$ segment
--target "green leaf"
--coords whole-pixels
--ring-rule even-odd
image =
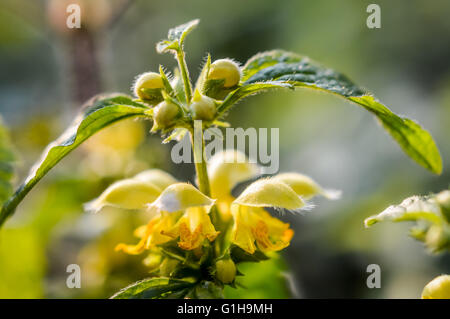
[[[233,261],[237,264],[243,262],[258,262],[263,261],[269,259],[268,255],[267,257],[262,251],[257,250],[252,254],[250,254],[245,251],[239,247],[235,245],[232,245],[230,249],[230,254]]]
[[[250,59],[243,68],[243,76],[241,82],[243,86],[264,81],[284,83],[289,83],[297,87],[302,87],[320,90],[338,95],[365,108],[376,116],[383,126],[402,148],[408,156],[424,167],[436,174],[440,174],[442,170],[442,162],[439,152],[431,135],[418,124],[409,119],[398,116],[378,101],[369,93],[354,83],[344,75],[333,70],[322,66],[305,57],[281,50],[276,50],[258,54]]]
[[[41,178],[63,158],[92,135],[98,131],[120,120],[136,116],[146,116],[146,111],[150,109],[142,104],[133,101],[132,98],[124,95],[113,94],[113,95],[103,95],[97,96],[92,99],[84,106],[82,111],[69,128],[56,140],[48,145],[41,156],[41,160],[34,165],[25,181],[20,185],[13,196],[4,205],[0,213],[0,227],[8,217],[13,214],[16,207]]]
[[[182,48],[185,37],[198,25],[200,19],[196,19],[191,21],[184,24],[178,26],[169,30],[168,35],[168,39],[159,42],[156,47],[158,53],[164,53],[170,51],[177,51]]]
[[[413,196],[406,199],[399,205],[392,205],[379,214],[367,218],[364,222],[366,227],[370,227],[376,223],[383,221],[392,221],[396,222],[407,221],[414,221],[417,223],[410,230],[410,236],[420,241],[424,242],[428,249],[432,252],[438,252],[446,250],[450,250],[450,225],[447,214],[450,203],[450,190],[445,190],[439,193],[427,196]]]
[[[236,278],[236,286],[241,288],[233,288],[232,286],[226,285],[224,291],[225,298],[230,299],[285,299],[292,298],[293,296],[289,289],[288,276],[288,268],[282,257],[278,254],[272,252],[270,259],[262,261],[258,263],[241,263],[238,267],[242,275]],[[261,279],[263,278],[267,278],[267,280]]]
[[[209,281],[203,281],[198,284],[192,289],[191,290],[187,296],[192,298],[199,299],[223,299],[223,288],[219,286],[213,282]]]
[[[366,218],[364,222],[366,227],[369,227],[381,221],[392,221],[396,222],[403,221],[408,221],[425,220],[431,223],[437,224],[441,224],[444,222],[442,218],[440,206],[432,197],[413,196],[406,199],[399,205],[392,205],[379,214]]]
[[[155,277],[142,280],[132,284],[121,290],[112,296],[111,299],[150,299],[173,298],[181,298],[189,292],[185,289],[191,287],[195,284],[186,280],[173,279],[162,277]]]
[[[3,120],[0,116],[0,205],[11,196],[13,190],[11,183],[14,173],[14,163],[16,158],[7,128],[4,125]]]
[[[219,105],[217,109],[218,113],[222,115],[227,111],[235,104],[242,99],[248,96],[257,94],[267,90],[284,88],[288,88],[293,89],[294,87],[292,84],[288,83],[273,81],[268,81],[264,82],[260,82],[245,84],[236,89],[229,94],[227,96],[223,102]]]

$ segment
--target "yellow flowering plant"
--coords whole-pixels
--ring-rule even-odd
[[[425,196],[412,196],[404,200],[398,205],[392,205],[377,215],[371,216],[365,219],[364,223],[367,228],[379,222],[386,221],[400,222],[405,221],[412,221],[416,223],[410,230],[410,236],[419,241],[423,242],[429,252],[436,254],[450,252],[450,190],[444,190],[436,194],[432,194]],[[427,299],[450,299],[450,275],[442,275],[437,277],[428,283],[423,290],[422,294],[422,298]]]
[[[164,142],[182,139],[186,134],[191,137],[196,175],[196,185],[177,180],[162,170],[151,169],[112,184],[99,197],[84,205],[87,211],[99,212],[107,205],[146,214],[148,221],[133,232],[137,238],[135,243],[117,243],[115,250],[120,253],[144,256],[143,261],[150,271],[150,277],[129,286],[116,293],[112,298],[220,298],[225,285],[236,287],[240,262],[257,262],[269,258],[289,245],[294,233],[289,224],[279,219],[275,212],[284,210],[294,212],[311,208],[309,200],[315,196],[337,199],[340,192],[323,188],[310,177],[297,173],[283,173],[263,177],[257,164],[250,163],[245,154],[232,149],[217,153],[207,162],[205,155],[204,133],[207,128],[229,126],[222,120],[230,110],[244,98],[258,93],[283,89],[307,88],[337,95],[371,112],[409,157],[425,168],[438,175],[442,169],[441,157],[431,135],[418,124],[410,119],[396,115],[368,92],[355,84],[344,75],[321,65],[304,56],[281,50],[274,50],[256,54],[242,66],[231,59],[212,60],[209,53],[194,86],[191,81],[185,58],[184,44],[186,36],[199,24],[197,19],[169,30],[168,38],[158,43],[156,48],[159,53],[173,53],[178,65],[171,76],[161,65],[158,72],[146,72],[138,76],[133,86],[134,98],[124,94],[107,94],[94,97],[86,103],[80,114],[66,131],[46,148],[39,162],[34,165],[26,179],[3,205],[0,214],[0,226],[13,214],[17,206],[29,192],[58,162],[95,133],[118,121],[131,118],[141,118],[154,122],[151,131],[165,137]],[[252,181],[239,195],[234,190],[238,184]],[[195,133],[200,122],[200,136],[196,140]]]

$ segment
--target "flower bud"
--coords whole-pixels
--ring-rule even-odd
[[[173,125],[176,119],[180,114],[178,106],[174,104],[169,102],[163,101],[156,106],[154,110],[154,124],[152,130],[153,131],[160,129],[166,129]]]
[[[449,240],[450,242],[450,233],[447,229],[440,225],[434,225],[430,226],[425,236],[425,242],[428,248],[429,247],[433,252],[438,252],[442,250],[446,247],[450,245]]]
[[[427,284],[424,288],[422,292],[422,299],[450,299],[450,275],[442,275],[437,277]]]
[[[153,72],[148,72],[142,74],[138,76],[133,86],[133,90],[135,95],[143,100],[151,101],[153,103],[157,103],[163,100],[162,94],[160,90],[164,88],[164,84],[160,74]]]
[[[450,223],[450,190],[445,190],[436,195],[435,200],[436,198],[437,203],[441,206],[442,215],[443,214],[448,223]]]
[[[239,66],[233,61],[229,59],[219,59],[212,63],[208,75],[208,79],[217,80],[225,79],[224,86],[225,88],[229,88],[235,86],[239,83],[241,76],[241,71]]]
[[[154,270],[161,266],[161,260],[162,258],[160,254],[152,253],[151,253],[143,260],[143,264],[151,270]]]
[[[236,275],[236,267],[233,261],[229,258],[227,259],[222,259],[217,261],[216,264],[216,276],[218,280],[225,284],[229,284],[229,283],[233,282],[234,279]]]
[[[442,191],[436,195],[435,199],[440,206],[447,210],[450,210],[450,190],[446,190]]]
[[[213,120],[216,113],[216,106],[213,99],[209,97],[200,94],[197,89],[194,94],[193,102],[190,106],[193,117],[196,120],[200,120],[209,121]]]

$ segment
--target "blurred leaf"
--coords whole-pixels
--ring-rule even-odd
[[[250,59],[243,68],[242,87],[255,83],[266,81],[285,83],[289,83],[295,86],[316,89],[335,94],[355,103],[363,107],[376,116],[383,126],[399,144],[408,156],[424,167],[436,174],[440,174],[442,170],[442,161],[438,150],[430,134],[413,121],[407,118],[399,117],[378,101],[371,95],[342,74],[322,66],[305,57],[281,50],[276,50],[258,54]]]
[[[240,286],[239,288],[235,288],[228,286],[225,287],[224,292],[225,298],[240,299],[281,299],[290,298],[291,294],[289,292],[287,280],[284,273],[287,269],[283,259],[277,254],[272,254],[270,259],[262,261],[258,263],[243,263],[238,266],[239,272],[244,275],[236,277],[236,286]]]
[[[158,277],[159,278],[153,278],[145,279],[141,281],[135,283],[121,290],[110,298],[113,299],[154,299],[165,298],[166,295],[172,298],[182,291],[185,291],[186,288],[193,286],[193,283],[189,281],[174,279]]]
[[[0,204],[7,200],[12,194],[12,190],[11,179],[13,178],[14,170],[13,164],[16,158],[13,149],[9,134],[6,127],[4,125],[3,120],[0,116]]]
[[[439,252],[445,250],[450,250],[450,224],[447,216],[450,208],[450,190],[445,190],[435,195],[425,196],[413,196],[406,199],[399,205],[392,205],[377,215],[371,216],[364,221],[366,227],[370,227],[376,223],[383,221],[392,221],[396,222],[407,221],[416,221],[418,224],[411,228],[410,235],[416,239],[422,241],[433,252]]]
[[[169,30],[168,35],[168,39],[162,41],[158,43],[156,48],[158,53],[163,53],[172,50],[176,51],[182,47],[185,38],[198,24],[200,19],[196,19],[184,24],[178,26]]]
[[[40,238],[41,234],[33,227],[21,227],[23,228],[5,229],[0,230],[0,298],[44,298],[43,278],[45,274],[46,265],[47,261],[45,253],[45,246]]]
[[[19,187],[15,193],[3,207],[0,213],[0,227],[11,214],[12,214],[19,203],[43,176],[63,158],[82,143],[93,134],[110,125],[120,120],[136,116],[144,116],[148,108],[144,105],[133,101],[129,96],[114,94],[106,96],[104,95],[97,96],[90,100],[71,126],[56,140],[48,145],[44,151],[40,161],[33,166],[27,178]]]

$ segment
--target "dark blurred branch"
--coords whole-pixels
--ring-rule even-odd
[[[94,95],[101,92],[100,68],[96,54],[96,43],[93,34],[85,28],[75,29],[71,34],[69,43],[70,47],[70,53],[71,73],[73,76],[73,98],[77,105],[83,103]]]
[[[97,43],[96,38],[99,32],[108,32],[122,17],[135,0],[124,0],[114,11],[107,23],[97,32],[95,32],[83,26],[81,29],[75,30],[71,35],[70,43],[71,65],[71,72],[73,75],[74,87],[73,98],[77,105],[83,103],[94,95],[102,91],[100,67],[97,55]]]
[[[123,16],[126,12],[131,6],[135,1],[136,0],[124,0],[118,7],[115,11],[106,26],[106,29],[112,28]]]

